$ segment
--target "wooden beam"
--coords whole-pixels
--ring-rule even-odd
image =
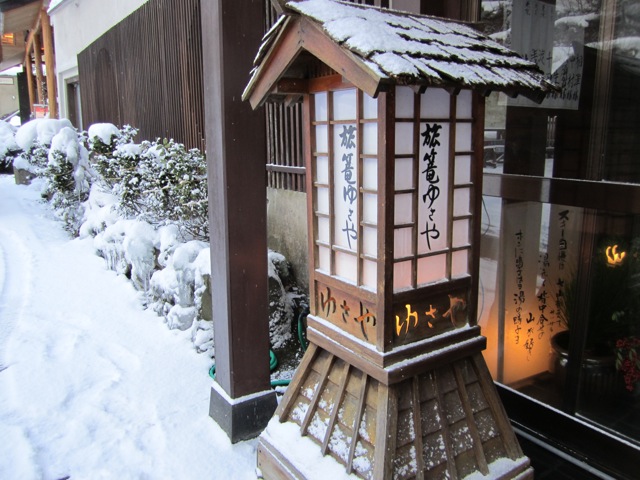
[[[37,35],[40,31],[41,25],[40,27],[41,18],[39,14],[35,21],[33,27],[29,31],[27,39],[25,43],[25,58],[23,63],[26,64],[27,62],[27,57],[30,57],[33,49],[33,44],[35,35]]]
[[[207,151],[211,258],[211,282],[214,311],[216,367],[216,388],[212,389],[210,414],[234,442],[256,436],[266,426],[277,405],[275,394],[271,389],[268,361],[269,349],[265,162],[266,141],[265,114],[251,110],[249,105],[241,102],[242,89],[251,66],[253,55],[259,44],[264,21],[262,0],[238,2],[234,0],[201,0],[204,86],[205,126]],[[242,396],[251,400],[251,413],[243,406]]]
[[[54,47],[53,32],[49,17],[45,9],[43,8],[40,15],[42,28],[42,33],[45,55],[45,61],[47,74],[46,78],[47,86],[49,113],[49,118],[58,118],[57,97],[56,65],[55,58]]]
[[[34,85],[33,68],[31,55],[29,54],[25,59],[24,65],[24,69],[26,73],[28,89],[30,108],[29,110],[31,115],[33,113],[36,94],[35,93]]]
[[[254,109],[263,104],[269,95],[276,92],[280,79],[284,76],[304,49],[333,69],[355,86],[373,97],[377,96],[382,87],[383,78],[367,67],[361,59],[346,49],[342,48],[326,35],[319,26],[304,18],[299,17],[287,19],[273,44],[252,78],[243,95],[244,100],[248,99]]]
[[[36,96],[38,104],[45,104],[44,100],[43,83],[44,78],[42,67],[42,52],[40,39],[40,35],[36,34],[33,39],[33,51],[35,67],[36,79]]]
[[[291,107],[296,104],[302,102],[303,98],[302,94],[289,94],[287,95],[286,95],[284,103],[285,107]]]
[[[303,48],[312,54],[363,91],[372,97],[376,97],[381,90],[383,78],[366,66],[362,60],[354,54],[338,45],[324,33],[320,26],[304,18],[300,22],[300,32]]]
[[[287,94],[304,94],[308,93],[309,89],[309,84],[308,80],[304,79],[282,78],[277,83],[274,93]]]
[[[270,51],[264,59],[262,63],[248,85],[243,96],[243,101],[248,99],[253,109],[263,104],[269,94],[282,76],[297,57],[301,51],[300,38],[299,38],[297,25],[300,19],[294,21],[297,23],[290,27],[289,24],[294,20],[288,19],[274,42]]]
[[[335,75],[324,76],[308,80],[308,87],[309,93],[313,93],[322,92],[330,90],[332,91],[344,89],[355,88],[354,84],[345,79],[342,75],[334,74]]]

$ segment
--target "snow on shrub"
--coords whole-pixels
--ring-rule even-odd
[[[127,262],[123,245],[127,232],[132,224],[136,222],[135,220],[129,220],[121,219],[108,226],[102,231],[98,232],[94,239],[94,246],[98,254],[105,259],[109,269],[114,271],[119,274],[130,276],[131,269],[131,265]],[[90,220],[94,226],[96,222]]]
[[[91,151],[100,154],[105,154],[114,150],[115,142],[122,136],[121,131],[114,125],[110,123],[98,123],[96,124],[92,124],[87,131],[88,145]],[[131,138],[136,135],[135,134],[131,136]],[[130,138],[127,143],[132,140]]]
[[[33,175],[40,176],[46,167],[48,162],[48,153],[53,137],[65,127],[73,128],[71,122],[67,119],[35,119],[24,124],[16,131],[15,138],[16,143],[21,151],[14,159],[14,167],[32,173]]]
[[[51,139],[51,145],[48,155],[48,162],[42,173],[47,182],[44,194],[51,199],[51,203],[55,213],[64,222],[67,229],[77,235],[83,215],[83,204],[88,198],[91,181],[95,174],[88,163],[88,152],[82,142],[83,138],[72,128],[64,127]]]
[[[87,201],[84,204],[84,213],[83,222],[79,230],[79,238],[94,237],[121,218],[117,215],[117,197],[93,185],[90,190]]]
[[[132,143],[137,131],[128,125],[119,130],[111,124],[99,124],[97,128],[89,127],[88,141],[92,162],[99,173],[104,188],[120,198],[119,208],[124,216],[142,219],[156,226],[172,223],[177,224],[184,239],[208,240],[208,206],[206,172],[206,159],[198,149],[187,149],[184,145],[168,139],[158,139],[153,142],[145,141],[139,144]]]
[[[24,162],[28,171],[45,179],[44,197],[50,200],[53,208],[69,230],[83,238],[93,237],[94,248],[105,260],[109,269],[128,277],[135,288],[144,293],[143,302],[163,317],[169,328],[189,331],[195,349],[213,356],[213,332],[211,292],[210,252],[208,235],[206,160],[199,151],[167,139],[133,143],[137,130],[129,125],[120,129],[109,123],[91,125],[86,134],[76,132],[67,120],[42,120],[29,121],[15,133],[15,143],[20,152],[14,163]],[[286,348],[292,341],[292,326],[297,306],[303,296],[297,291],[288,261],[279,253],[269,252],[268,259],[269,270],[270,336],[273,349]],[[3,131],[0,124],[0,140]]]
[[[279,349],[286,346],[293,338],[293,332],[292,328],[296,311],[306,298],[299,290],[295,282],[290,263],[282,254],[269,249],[268,256],[269,309],[270,313],[269,326],[271,344],[274,349]]]
[[[156,266],[156,252],[155,245],[156,231],[152,226],[145,222],[141,221],[133,221],[128,232],[123,241],[124,258],[131,267],[130,274],[130,278],[136,288],[146,292],[149,288],[149,282]]]
[[[9,167],[13,161],[14,156],[21,150],[15,140],[16,128],[9,123],[5,121],[0,120],[0,167]]]

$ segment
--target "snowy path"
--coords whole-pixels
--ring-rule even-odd
[[[0,478],[5,480],[50,479],[236,479],[255,478],[255,441],[231,445],[224,433],[208,416],[210,381],[207,375],[208,359],[196,354],[184,332],[170,331],[156,315],[141,308],[138,294],[125,279],[107,270],[102,259],[94,255],[90,240],[71,240],[39,201],[35,189],[13,185],[13,177],[0,174]]]

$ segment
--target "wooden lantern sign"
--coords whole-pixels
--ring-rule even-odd
[[[484,96],[493,89],[540,100],[552,89],[536,66],[463,24],[447,20],[327,0],[280,1],[283,15],[266,35],[244,96],[255,109],[266,101],[303,102],[307,177],[310,274],[310,313],[308,320],[309,347],[275,415],[259,442],[258,464],[265,478],[313,478],[308,461],[300,457],[301,444],[311,441],[322,458],[341,465],[342,472],[362,478],[462,478],[475,473],[488,478],[526,478],[533,473],[515,438],[481,354],[486,342],[475,322],[479,255]],[[286,433],[294,426],[301,439],[292,445]]]

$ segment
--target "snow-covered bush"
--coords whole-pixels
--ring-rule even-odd
[[[83,202],[87,199],[91,182],[94,174],[88,163],[88,153],[84,145],[85,139],[82,133],[78,133],[67,119],[36,119],[24,124],[16,131],[8,124],[0,123],[0,155],[12,159],[17,182],[28,183],[35,177],[44,178],[42,196],[50,200],[56,215],[64,221],[67,229],[76,235],[83,216]]]
[[[104,185],[106,190],[113,191],[116,184],[118,184],[122,175],[120,163],[114,157],[114,153],[119,145],[123,145],[132,143],[133,139],[137,134],[138,130],[128,125],[118,129],[115,125],[108,123],[99,123],[90,126],[87,133],[87,144],[90,154],[91,162],[96,170],[99,174],[99,181]]]
[[[171,223],[179,226],[182,236],[186,239],[208,240],[208,229],[206,163],[204,155],[197,149],[187,150],[184,145],[167,139],[151,142],[145,141],[139,144],[132,143],[133,138],[138,131],[128,125],[119,130],[111,124],[99,124],[89,128],[88,139],[91,161],[101,176],[102,182],[106,189],[120,198],[119,207],[125,216],[142,219],[156,226]]]
[[[270,320],[269,324],[270,336],[272,340],[272,347],[279,348],[283,346],[292,339],[292,331],[291,327],[294,319],[294,311],[296,296],[298,293],[294,288],[292,291],[292,281],[291,266],[284,256],[279,253],[269,250],[268,259],[269,293]]]
[[[9,167],[12,163],[15,155],[19,153],[20,149],[15,140],[16,128],[11,125],[10,123],[0,120],[0,167]]]
[[[162,142],[157,142],[151,147],[150,151],[157,156],[156,160],[161,166],[155,181],[153,193],[153,199],[149,204],[153,215],[160,220],[178,224],[186,235],[197,239],[208,240],[208,203],[206,159],[198,149],[187,150],[184,145],[165,138]]]
[[[170,329],[190,330],[194,347],[200,352],[208,352],[213,357],[213,334],[211,305],[209,244],[195,239],[184,243],[180,238],[180,231],[176,225],[167,225],[156,229],[145,221],[114,217],[113,196],[102,193],[96,193],[94,188],[88,202],[84,223],[80,229],[81,237],[92,237],[97,253],[106,260],[108,268],[128,277],[135,288],[143,292],[145,305],[161,315]]]
[[[13,160],[14,168],[28,172],[34,176],[41,176],[48,164],[48,155],[53,137],[65,127],[74,128],[68,119],[35,119],[24,124],[19,128],[15,134],[15,141],[20,150]]]
[[[92,179],[95,175],[90,168],[88,161],[88,153],[83,144],[84,137],[72,128],[64,127],[52,138],[46,167],[42,171],[42,176],[47,180],[45,194],[51,201],[55,214],[64,221],[67,229],[76,235],[83,217],[83,203],[88,199],[90,186]]]
[[[133,143],[137,130],[129,125],[119,129],[111,124],[98,124],[90,126],[87,134],[79,133],[65,120],[36,120],[26,124],[15,133],[15,142],[21,152],[19,156],[28,171],[45,179],[43,196],[51,201],[53,209],[71,231],[83,238],[92,238],[95,251],[106,260],[108,268],[128,277],[135,288],[142,292],[141,301],[163,317],[168,327],[189,332],[195,349],[213,357],[213,318],[211,294],[210,252],[208,232],[206,160],[197,149],[189,150],[172,140]],[[288,263],[282,255],[269,251],[269,328],[272,347],[277,351],[298,351],[293,339],[293,325],[298,310],[305,297],[297,289]]]

